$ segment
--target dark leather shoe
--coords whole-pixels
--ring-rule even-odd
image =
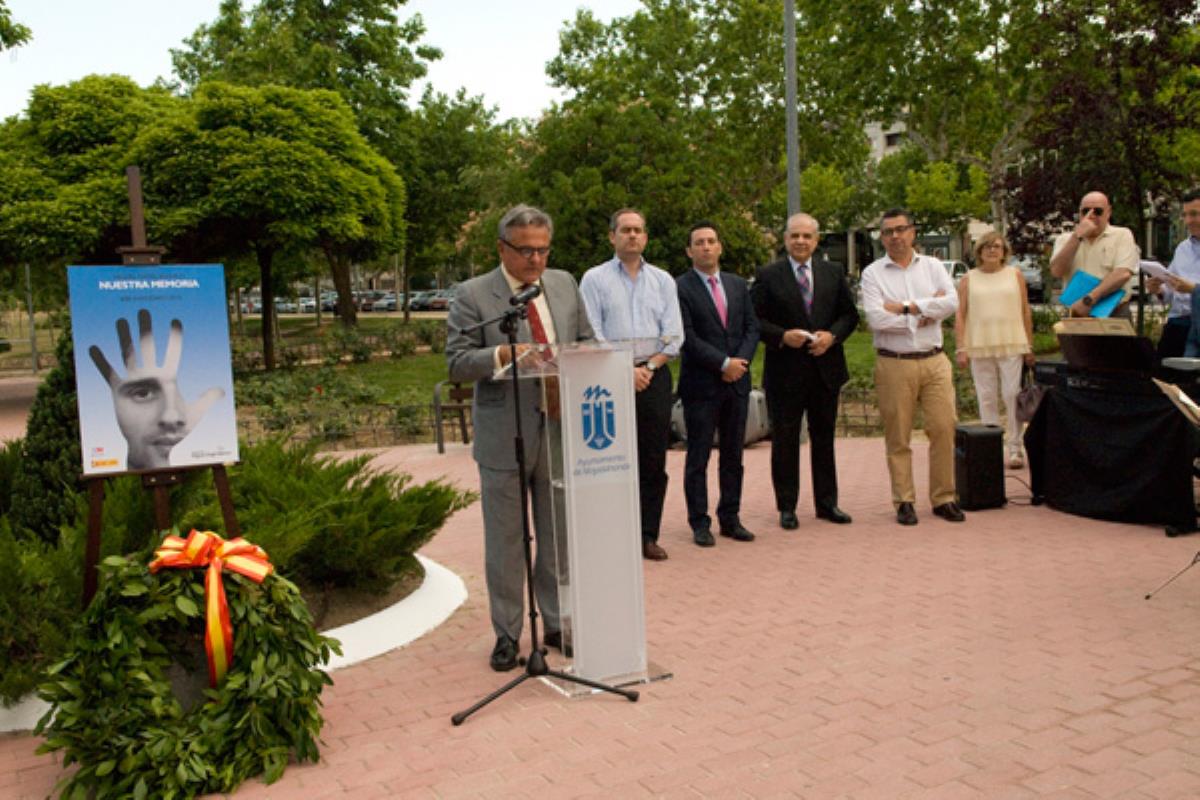
[[[898,505],[896,516],[898,522],[903,525],[916,525],[918,522],[918,518],[912,503],[907,502],[903,502]]]
[[[818,518],[838,524],[848,524],[852,522],[852,517],[839,508],[835,506],[825,510],[820,510],[816,513]]]
[[[648,560],[657,561],[662,561],[668,558],[667,552],[655,542],[643,541],[643,557]]]
[[[723,527],[720,532],[720,536],[731,538],[737,541],[749,542],[755,540],[755,535],[746,529],[740,524],[726,528]]]
[[[711,547],[715,545],[715,541],[712,535],[710,528],[704,527],[693,531],[693,536],[695,544],[702,547]]]
[[[953,522],[964,522],[965,516],[958,504],[952,501],[947,503],[942,504],[933,508],[933,513],[943,519]]]
[[[798,519],[794,511],[781,511],[779,518],[781,527],[786,530],[796,530],[799,526]]]
[[[518,650],[516,642],[504,634],[498,637],[490,658],[490,665],[493,670],[499,672],[509,671],[518,665]]]
[[[565,656],[569,658],[573,657],[573,649],[569,644],[564,647],[563,643],[563,639],[561,631],[547,631],[543,638],[543,643],[548,647],[556,649]]]

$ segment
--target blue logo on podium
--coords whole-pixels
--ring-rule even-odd
[[[588,447],[594,450],[603,450],[612,445],[615,440],[615,408],[611,392],[599,384],[587,388],[583,393],[582,414],[582,429],[584,441]]]

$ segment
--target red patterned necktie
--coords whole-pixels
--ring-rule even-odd
[[[726,304],[718,284],[718,278],[715,276],[709,276],[708,278],[717,312],[722,323],[723,327],[727,326],[727,311]]]
[[[543,345],[548,345],[549,341],[544,324],[541,319],[535,302],[531,300],[527,305],[527,317],[532,336],[534,342]],[[549,359],[551,356],[548,349],[543,349],[543,358]],[[530,287],[530,284],[527,284],[521,287],[521,292]]]
[[[561,418],[559,390],[557,375],[549,375],[544,378],[545,406],[544,411],[552,420]],[[535,303],[532,299],[527,305],[527,317],[532,337],[535,343],[542,345],[549,345],[547,333]],[[547,346],[541,349],[541,358],[545,361],[550,361],[554,358],[551,348]],[[527,284],[521,287],[522,292],[531,285]]]

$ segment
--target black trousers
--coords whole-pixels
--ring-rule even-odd
[[[719,499],[716,509],[718,520],[723,531],[734,528],[740,523],[739,515],[744,473],[743,452],[749,395],[738,394],[731,384],[724,384],[709,396],[684,402],[684,415],[687,433],[687,450],[684,483],[689,525],[693,531],[712,526],[708,511],[707,472],[715,434],[719,434]]]
[[[1184,355],[1186,343],[1191,323],[1191,316],[1187,317],[1179,317],[1168,320],[1163,328],[1161,337],[1157,345],[1157,354],[1159,359],[1171,357],[1180,357]]]
[[[666,453],[669,445],[672,398],[672,383],[670,370],[663,368],[656,371],[649,386],[636,394],[635,409],[636,413],[642,537],[644,541],[658,542],[663,507],[668,481],[666,469]]]
[[[824,512],[837,506],[838,492],[834,446],[840,389],[829,390],[818,377],[814,376],[787,392],[768,390],[767,401],[772,428],[771,441],[771,471],[777,511],[794,511],[799,501],[801,415],[807,414],[815,511]]]

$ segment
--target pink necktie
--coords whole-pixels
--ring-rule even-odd
[[[724,299],[718,284],[718,278],[715,276],[709,276],[708,281],[710,285],[716,309],[723,326],[727,326],[727,311]]]

